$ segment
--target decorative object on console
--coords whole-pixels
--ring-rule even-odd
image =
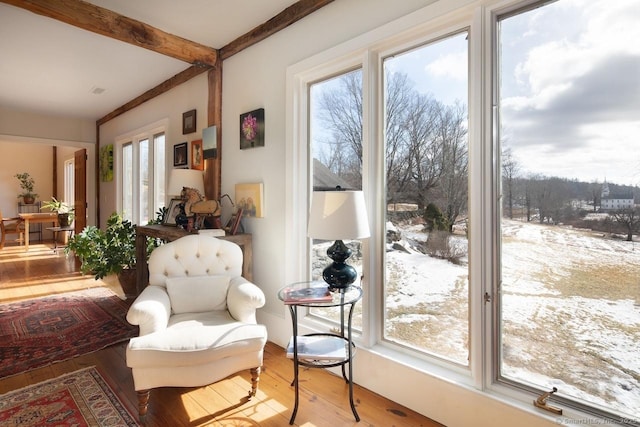
[[[24,204],[33,204],[38,195],[39,194],[34,193],[34,186],[35,182],[28,172],[25,172],[14,175],[19,180],[22,191],[18,196],[18,198],[22,197]]]
[[[346,289],[357,279],[357,271],[345,262],[353,252],[344,244],[343,239],[361,239],[370,237],[368,220],[364,198],[362,191],[345,191],[337,187],[335,191],[314,191],[312,200],[308,226],[308,236],[315,239],[335,240],[334,244],[328,248],[327,255],[334,261],[323,270],[323,278],[329,285],[330,289]]]
[[[175,168],[171,170],[169,181],[169,185],[166,193],[171,196],[179,196],[181,203],[178,204],[180,208],[180,212],[174,211],[175,205],[170,207],[168,224],[172,224],[171,220],[173,220],[173,224],[185,228],[188,224],[188,217],[191,215],[185,211],[185,200],[183,200],[183,188],[193,188],[201,193],[204,192],[204,185],[203,174],[200,170],[186,169],[177,169]]]
[[[191,168],[195,170],[203,170],[204,168],[203,140],[199,139],[191,142]]]
[[[187,150],[188,152],[187,142],[182,143],[174,145],[174,167],[185,167],[188,165],[188,161]]]
[[[224,229],[229,235],[236,235],[239,229],[243,213],[243,208],[238,207],[229,220],[226,225]],[[242,231],[244,230],[239,230]]]
[[[196,131],[196,110],[194,109],[183,113],[183,132],[182,130],[183,135],[186,134],[192,133]]]
[[[176,219],[180,214],[184,215],[184,205],[181,198],[175,198],[170,201],[167,212],[163,219],[162,225],[173,225],[173,226],[177,225]]]
[[[265,144],[265,121],[264,108],[260,108],[240,115],[240,149],[244,149],[258,147],[263,147]]]
[[[243,215],[246,217],[261,218],[264,216],[263,197],[263,183],[244,183],[235,185],[235,205],[243,209]]]

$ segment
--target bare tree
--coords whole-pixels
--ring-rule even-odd
[[[623,226],[627,234],[626,241],[632,241],[633,236],[634,232],[638,232],[640,229],[640,211],[636,208],[629,208],[615,211],[610,214],[616,222]]]
[[[467,115],[465,106],[457,104],[450,107],[441,106],[439,118],[440,138],[442,139],[443,153],[443,161],[440,185],[443,197],[444,213],[451,232],[456,221],[461,212],[466,209],[468,196],[468,154],[467,131]]]
[[[322,92],[319,98],[319,117],[325,123],[325,127],[331,130],[331,140],[330,144],[333,148],[330,153],[324,155],[330,159],[330,164],[325,164],[335,173],[357,188],[361,187],[362,178],[361,174],[362,164],[362,80],[360,72],[355,71],[344,75],[339,80],[339,88]]]
[[[505,203],[507,208],[507,214],[510,219],[513,219],[513,206],[515,198],[515,189],[516,179],[520,170],[520,166],[513,154],[511,148],[506,148],[502,151],[501,162],[503,185],[504,190],[503,193],[503,198],[506,195]]]
[[[443,163],[443,148],[442,139],[437,136],[441,105],[429,95],[416,94],[408,108],[408,112],[405,124],[405,128],[409,154],[408,164],[411,172],[411,178],[417,190],[416,201],[420,209],[424,209],[428,203],[430,190],[438,185],[442,173]]]
[[[406,121],[409,114],[407,106],[412,105],[412,99],[417,95],[405,73],[388,73],[386,74],[385,113],[385,146],[387,189],[387,203],[393,203],[406,192],[411,179],[411,170],[409,166],[409,153],[406,134]]]

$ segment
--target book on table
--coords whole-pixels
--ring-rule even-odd
[[[287,304],[306,303],[313,302],[329,302],[333,300],[333,298],[327,286],[321,287],[293,288],[284,290],[284,303]]]
[[[329,360],[343,360],[347,358],[348,350],[348,342],[340,337],[325,335],[312,335],[308,336],[297,336],[298,359]],[[286,354],[288,358],[293,358],[293,336],[288,343]]]

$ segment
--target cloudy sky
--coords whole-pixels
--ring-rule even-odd
[[[503,144],[511,148],[523,171],[528,173],[582,180],[634,185],[640,185],[640,0],[560,0],[549,5],[500,21],[500,108]],[[467,82],[467,42],[465,32],[389,60],[392,69],[407,72],[419,91],[432,93],[438,99],[449,104],[456,99],[466,100]]]
[[[592,181],[608,182],[640,186],[640,4],[637,0],[561,0],[551,5],[501,21],[501,101],[502,135],[505,145],[510,147],[526,170],[533,173]]]

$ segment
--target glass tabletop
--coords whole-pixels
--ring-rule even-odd
[[[323,281],[304,281],[291,284],[280,289],[278,293],[278,298],[286,304],[292,305],[305,306],[322,307],[339,306],[354,303],[361,299],[363,292],[361,287],[357,286],[351,286],[347,288],[330,291],[327,283]]]

